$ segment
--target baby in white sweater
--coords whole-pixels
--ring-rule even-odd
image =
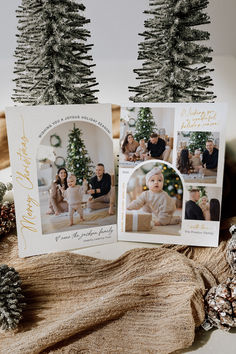
[[[67,201],[69,208],[69,215],[70,221],[69,225],[72,226],[73,224],[73,215],[76,210],[79,213],[81,222],[82,221],[84,221],[83,215],[82,202],[83,195],[84,191],[82,186],[76,185],[76,176],[72,174],[67,178],[68,188],[62,192],[65,200]]]
[[[150,190],[142,192],[140,196],[135,200],[132,201],[128,206],[127,210],[137,210],[141,208],[145,212],[152,213],[153,215],[154,222],[156,226],[174,224],[178,224],[181,222],[181,218],[178,216],[173,216],[176,208],[175,200],[169,196],[167,192],[163,191],[164,177],[159,167],[155,167],[150,171],[146,175],[146,184],[149,189]]]

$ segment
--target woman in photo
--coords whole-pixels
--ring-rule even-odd
[[[68,210],[68,205],[63,196],[62,193],[61,189],[65,191],[68,187],[67,182],[68,173],[67,175],[67,170],[63,167],[62,167],[58,169],[57,174],[54,181],[52,182],[50,190],[49,209],[47,213],[49,215],[53,214],[58,215],[61,213],[69,211]]]
[[[210,201],[210,220],[213,221],[219,221],[220,219],[220,203],[218,199],[214,198],[213,197]]]
[[[125,160],[128,161],[135,161],[136,159],[135,153],[139,145],[140,144],[136,141],[131,133],[127,134],[122,145],[122,152],[125,156]]]
[[[180,172],[184,174],[189,174],[190,168],[191,167],[190,158],[189,150],[186,148],[185,148],[181,150],[178,160],[178,165],[177,167]]]

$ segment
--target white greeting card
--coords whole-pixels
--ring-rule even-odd
[[[19,255],[22,257],[51,252],[92,246],[116,241],[117,237],[115,207],[114,165],[112,133],[111,105],[101,104],[85,105],[14,107],[8,108],[6,112],[8,137],[13,181],[19,249]]]
[[[208,246],[218,246],[224,162],[225,140],[224,130],[226,119],[226,104],[170,104],[166,103],[156,104],[143,103],[121,107],[121,119],[119,185],[118,200],[119,204],[118,217],[118,239],[127,241]]]

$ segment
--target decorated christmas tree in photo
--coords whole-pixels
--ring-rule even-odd
[[[85,9],[84,5],[73,0],[46,0],[42,1],[30,0],[22,0],[22,4],[19,8],[17,13],[18,21],[17,47],[15,53],[16,60],[14,72],[16,76],[14,80],[16,84],[12,98],[15,102],[32,105],[45,104],[75,104],[94,103],[98,101],[94,94],[98,91],[95,87],[97,85],[96,80],[91,69],[94,65],[92,62],[92,57],[89,53],[93,45],[85,43],[90,36],[90,32],[84,26],[91,21],[82,16]]]
[[[139,109],[138,116],[135,126],[135,134],[134,136],[137,141],[141,140],[139,139],[144,139],[146,143],[149,140],[150,136],[154,131],[156,125],[151,109],[148,107],[143,107]]]
[[[200,132],[196,131],[198,132],[191,132],[190,135],[188,144],[188,148],[191,153],[194,153],[195,150],[200,150],[202,154],[202,152],[206,149],[206,141],[212,137],[212,133],[210,132]]]
[[[89,179],[93,173],[92,168],[94,167],[91,159],[89,156],[83,140],[81,136],[82,134],[81,130],[75,127],[75,123],[73,128],[70,132],[68,137],[67,156],[67,162],[66,166],[69,172],[73,173],[76,177],[77,181],[77,184],[82,185],[84,179]]]
[[[166,165],[167,166],[163,166],[162,173],[164,177],[164,184],[163,188],[170,196],[175,198],[182,204],[183,191],[183,187],[182,182],[180,178],[174,169]]]
[[[203,30],[198,26],[209,24],[210,20],[208,14],[204,12],[209,2],[208,0],[149,0],[150,9],[143,12],[151,17],[144,21],[145,30],[141,35],[145,40],[139,44],[139,50],[138,59],[142,61],[142,67],[134,70],[140,82],[138,86],[129,88],[135,95],[129,98],[135,102],[211,102],[215,97],[213,92],[207,89],[213,85],[210,73],[213,70],[207,66],[212,60],[211,54],[212,49],[202,43],[209,40],[210,36],[209,32]]]

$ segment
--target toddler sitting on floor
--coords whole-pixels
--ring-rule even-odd
[[[150,190],[142,192],[140,196],[135,200],[130,203],[127,208],[129,210],[137,210],[141,208],[145,212],[152,213],[155,225],[158,226],[163,225],[178,224],[181,222],[181,218],[178,216],[173,216],[176,208],[175,200],[169,196],[167,192],[163,191],[164,177],[159,167],[155,167],[150,171],[146,175],[146,184],[149,189]]]
[[[192,168],[195,170],[193,171],[198,173],[201,168],[202,168],[202,164],[200,156],[201,152],[199,149],[196,149],[193,156],[192,156],[190,160],[191,162]]]
[[[138,158],[142,161],[144,161],[146,153],[148,152],[145,142],[145,140],[144,139],[140,139],[139,144],[139,145],[136,150],[135,155]]]

